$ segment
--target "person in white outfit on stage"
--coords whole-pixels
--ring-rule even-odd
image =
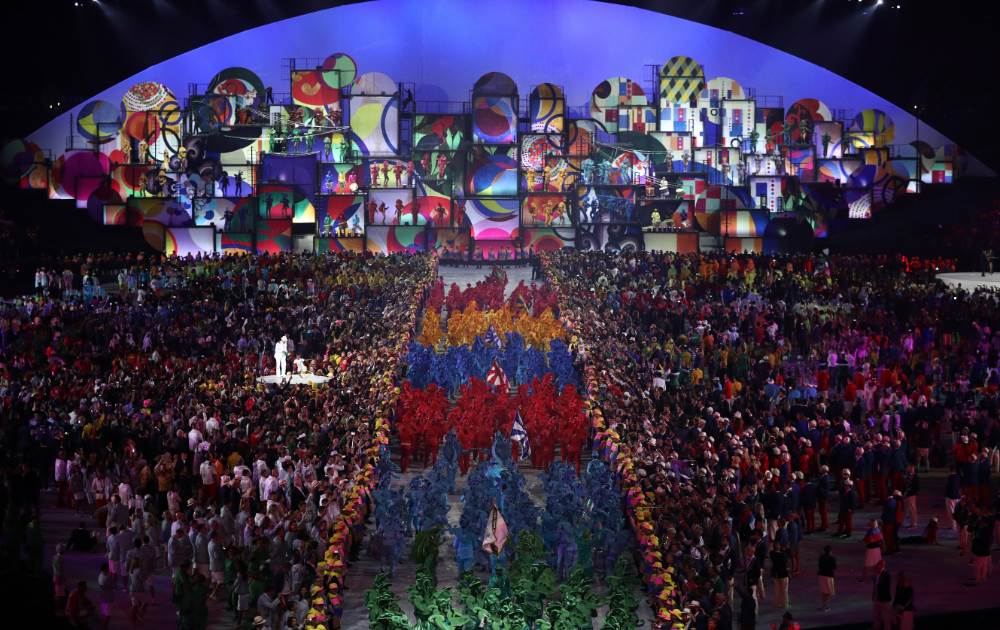
[[[286,374],[286,362],[288,350],[287,336],[282,336],[280,340],[275,345],[274,352],[274,356],[276,364],[276,375],[280,378],[284,378]]]

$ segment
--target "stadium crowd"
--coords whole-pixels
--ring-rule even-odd
[[[998,411],[1000,312],[997,293],[948,290],[928,271],[909,268],[890,258],[638,253],[563,252],[544,256],[545,275],[560,291],[561,316],[571,330],[575,349],[586,361],[596,429],[595,447],[622,472],[647,584],[660,622],[703,628],[753,627],[768,592],[778,610],[790,607],[789,577],[814,570],[799,565],[799,547],[805,535],[826,531],[846,539],[863,532],[865,576],[872,575],[876,627],[913,627],[914,589],[907,576],[890,576],[882,556],[900,551],[900,543],[937,543],[938,523],[917,513],[920,477],[930,466],[951,466],[945,492],[950,521],[939,526],[956,530],[963,553],[972,553],[973,581],[987,580],[999,505],[989,488],[1000,464]],[[818,577],[823,609],[834,593],[835,559],[827,552]],[[882,518],[863,525],[852,521],[856,509],[880,503]]]
[[[434,258],[283,254],[278,256],[129,260],[119,291],[91,299],[40,281],[36,295],[0,304],[0,418],[4,460],[0,510],[4,518],[4,558],[31,566],[42,560],[39,520],[40,489],[51,487],[59,508],[77,511],[81,525],[67,541],[60,541],[51,565],[56,606],[76,628],[106,626],[116,589],[128,589],[132,621],[140,621],[150,600],[169,597],[178,608],[182,628],[205,628],[208,596],[225,600],[239,627],[336,628],[347,561],[357,553],[373,486],[374,455],[386,438],[388,416],[395,404],[398,361],[410,339],[418,308],[435,274]],[[331,377],[327,384],[278,387],[258,382],[259,375],[273,373],[272,348],[283,334],[289,339],[290,362],[298,371]],[[69,575],[65,554],[100,551],[89,575]],[[155,593],[151,577],[165,566],[173,576],[172,594]]]

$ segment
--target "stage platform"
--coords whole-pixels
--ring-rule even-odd
[[[313,374],[289,374],[282,378],[275,375],[269,375],[260,377],[256,380],[261,383],[280,385],[319,385],[327,383],[332,377]]]
[[[979,272],[958,272],[954,273],[946,273],[938,274],[936,277],[951,287],[964,289],[969,291],[973,291],[979,288],[996,289],[1000,289],[1000,273],[995,273],[983,275]]]

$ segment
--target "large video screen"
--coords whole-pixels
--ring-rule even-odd
[[[324,238],[352,235],[357,236],[363,233],[365,222],[365,195],[336,195],[320,198],[317,208],[317,234]]]
[[[416,225],[424,222],[420,216],[413,217],[413,212],[417,205],[413,203],[415,193],[410,189],[370,189],[368,197],[368,213],[369,225]]]
[[[249,233],[224,233],[216,232],[216,251],[225,255],[244,254],[249,254],[253,253],[253,248],[252,241],[253,235]]]
[[[274,254],[291,251],[292,239],[292,220],[258,220],[256,224],[256,254]]]
[[[565,247],[575,247],[575,230],[571,228],[524,228],[521,233],[524,241],[525,250],[532,253],[539,252],[557,251]]]
[[[800,192],[797,178],[778,176],[767,176],[763,177],[750,177],[750,193],[757,207],[766,209],[773,213],[778,213],[790,209],[792,197]]]
[[[565,102],[561,87],[548,83],[543,83],[536,87],[532,92],[529,98],[529,115],[532,131],[538,133],[560,133],[564,130],[565,116]]]
[[[540,227],[564,227],[572,225],[568,203],[565,195],[547,194],[531,194],[524,197],[521,202],[521,224],[525,226]]]
[[[367,156],[386,156],[395,155],[399,149],[399,105],[397,96],[352,96],[350,100],[350,126],[361,154]]]
[[[619,187],[611,188],[607,187],[581,186],[577,188],[577,204],[578,222],[582,224],[595,223],[628,223],[635,220],[636,189],[631,187]]]
[[[215,230],[211,227],[170,227],[165,229],[165,244],[164,253],[168,256],[175,256],[184,257],[188,256],[209,255],[215,253]]]
[[[518,192],[518,171],[517,147],[511,146],[502,147],[498,146],[477,146],[470,154],[469,165],[466,175],[466,191],[469,196],[515,196]]]
[[[519,200],[515,198],[499,198],[495,199],[468,199],[461,202],[460,211],[465,215],[462,224],[470,227],[472,237],[477,240],[510,240],[518,236],[519,228]]]
[[[422,226],[370,226],[366,231],[366,251],[379,254],[412,253],[427,251],[427,245],[428,231]]]
[[[464,153],[459,152],[440,150],[415,150],[413,163],[416,175],[424,183],[433,187],[450,196],[455,191],[461,192],[465,163]]]
[[[361,165],[348,162],[340,162],[338,163],[322,163],[319,168],[319,193],[325,195],[331,195],[335,194],[350,195],[357,194],[364,181]]]
[[[311,224],[316,222],[315,208],[311,200],[298,186],[281,184],[261,184],[258,191],[258,216],[263,219],[270,219],[274,220],[291,219],[294,223]]]
[[[798,177],[800,181],[805,182],[816,181],[816,167],[815,148],[811,146],[794,146],[788,148],[786,152],[785,169],[785,173],[789,175]]]
[[[472,103],[473,112],[472,119],[472,131],[474,144],[514,144],[517,140],[517,129],[516,96],[474,96]]]
[[[817,157],[821,159],[834,158],[840,158],[843,154],[843,127],[842,123],[835,121],[823,121],[815,124],[814,131],[814,145]]]

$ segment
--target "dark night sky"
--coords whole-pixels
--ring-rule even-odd
[[[922,107],[924,120],[1000,171],[1000,123],[990,120],[997,108],[994,69],[999,60],[996,3],[979,0],[886,0],[877,8],[874,0],[652,0],[644,2],[622,2],[731,30],[826,67],[908,109],[915,104]],[[113,20],[92,0],[50,0],[5,4],[9,35],[3,39],[6,82],[5,96],[0,101],[3,136],[20,136],[33,130],[57,113],[48,106],[60,102],[60,111],[153,64],[222,37],[275,20],[346,3],[317,0],[101,0],[117,17]]]

